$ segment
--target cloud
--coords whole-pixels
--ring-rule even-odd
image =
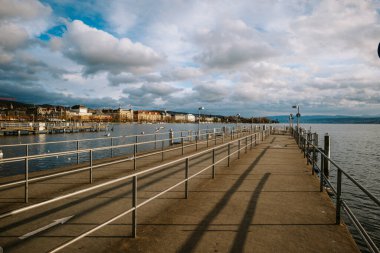
[[[9,20],[9,19],[18,21],[23,20],[29,21],[33,21],[43,16],[51,14],[51,9],[40,2],[36,0],[0,0],[0,19],[5,19]]]
[[[227,85],[222,82],[208,82],[206,83],[202,83],[198,84],[193,87],[193,91],[195,91],[194,98],[202,102],[212,102],[223,103],[228,96],[231,92],[231,90]]]
[[[195,79],[202,76],[203,73],[200,69],[191,67],[177,67],[177,68],[161,71],[163,72],[154,72],[146,74],[138,75],[140,74],[126,73],[121,73],[117,75],[113,75],[111,72],[108,76],[109,84],[112,86],[118,86],[122,84],[139,83],[149,83],[172,82],[176,82]]]
[[[210,113],[231,114],[267,114],[288,113],[293,103],[301,104],[305,112],[337,112],[341,114],[358,113],[366,114],[378,113],[380,106],[379,96],[380,63],[376,53],[380,28],[380,5],[376,0],[360,1],[345,0],[339,1],[322,0],[318,1],[260,1],[242,0],[237,2],[225,1],[148,1],[118,0],[107,2],[96,0],[78,2],[73,0],[58,1],[46,0],[0,0],[0,92],[31,101],[57,101],[68,104],[82,102],[96,105],[113,106],[119,103],[183,110],[196,111],[197,106],[205,106]],[[36,99],[30,96],[32,89],[37,92]]]
[[[241,20],[227,20],[213,30],[200,30],[196,37],[196,42],[200,45],[202,52],[194,57],[195,60],[211,68],[223,68],[221,69],[237,67],[247,62],[264,60],[275,55],[275,51],[268,43],[263,40],[258,32],[250,28]]]
[[[11,23],[7,23],[9,24],[0,24],[0,34],[2,35],[0,38],[0,46],[3,50],[8,51],[12,51],[21,47],[24,47],[28,39],[28,35],[26,31],[26,30],[21,27]]]
[[[119,39],[106,32],[88,26],[81,21],[76,20],[68,24],[67,31],[63,36],[64,46],[64,54],[73,60],[84,66],[84,72],[86,75],[90,74],[94,74],[100,71],[108,71],[115,74],[125,71],[128,72],[143,72],[148,71],[154,66],[163,61],[162,57],[152,49],[139,43],[134,43],[127,38],[123,38]]]

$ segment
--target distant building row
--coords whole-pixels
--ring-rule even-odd
[[[73,120],[78,121],[95,121],[132,122],[144,123],[145,122],[191,122],[197,122],[199,118],[191,114],[181,114],[175,113],[171,114],[164,111],[135,110],[129,109],[89,109],[82,105],[76,105],[70,108],[59,106],[48,106],[46,107],[42,106],[32,107],[34,108],[15,109],[11,106],[10,108],[2,108],[0,111],[0,120],[39,121],[69,121]],[[220,122],[221,118],[207,117],[202,116],[200,120],[204,122]]]

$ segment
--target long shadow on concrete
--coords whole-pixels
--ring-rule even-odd
[[[82,204],[84,201],[91,200],[96,197],[100,195],[105,194],[114,190],[121,188],[125,188],[131,186],[132,182],[128,181],[100,191],[91,194],[85,197],[77,199],[68,203],[63,204],[57,207],[43,211],[40,213],[17,221],[1,227],[1,231],[5,231],[9,229],[24,225],[27,223],[46,216],[50,214],[54,213],[73,206],[78,204]],[[163,179],[171,176],[185,169],[175,164],[156,171],[152,172],[140,177],[140,179],[147,179],[151,176],[160,173],[165,172],[160,178],[154,178],[143,184],[139,186],[139,191],[140,191],[152,185],[157,183],[157,180]],[[101,207],[111,204],[121,198],[132,194],[132,190],[127,190],[127,191],[114,196],[106,201],[99,203],[93,206],[89,206],[85,208],[79,212],[75,213],[75,217],[73,218],[71,222],[77,220],[81,217]],[[15,247],[23,241],[17,240],[14,240],[3,245],[3,248],[10,250]],[[201,163],[209,159],[208,154],[203,154],[205,155],[199,156],[200,160],[195,161],[194,165]],[[172,171],[164,172],[168,169],[175,169]],[[224,153],[224,150],[217,153]],[[25,239],[24,241],[32,239],[32,238]]]
[[[241,221],[239,226],[238,231],[235,237],[233,245],[230,251],[231,252],[243,252],[245,243],[246,241],[249,230],[249,228],[252,222],[256,209],[257,202],[261,192],[270,175],[270,173],[265,173],[264,175],[259,182],[259,183],[252,195],[242,220]]]
[[[222,198],[214,207],[203,219],[194,230],[190,236],[177,252],[193,252],[195,249],[198,243],[202,238],[207,229],[213,221],[228,203],[233,195],[238,189],[239,187],[253,170],[263,156],[264,156],[269,147],[265,148],[255,160],[244,172],[236,181],[225,194]]]

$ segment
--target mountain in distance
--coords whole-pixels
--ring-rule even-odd
[[[300,121],[302,123],[306,123],[313,124],[311,123],[328,124],[380,124],[380,116],[358,116],[336,115],[334,116],[330,115],[312,115],[308,116],[301,116]],[[281,123],[288,123],[289,121],[289,116],[287,115],[281,115],[277,116],[268,116],[268,118],[273,120],[277,120]],[[297,122],[297,118],[295,117],[293,121],[295,123]]]

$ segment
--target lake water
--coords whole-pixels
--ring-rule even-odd
[[[319,134],[320,146],[323,147],[323,137],[326,132],[330,135],[331,149],[331,156],[333,160],[378,198],[380,198],[380,125],[368,125],[358,124],[354,125],[344,124],[303,124],[300,126]],[[376,243],[380,248],[380,208],[346,178],[343,176],[342,196],[352,209]],[[170,128],[176,131],[190,131],[196,132],[199,124],[115,124],[110,132],[111,136],[122,136],[138,134],[139,141],[145,141],[154,139],[146,134],[155,133],[157,128],[164,127],[158,132],[168,132]],[[48,135],[10,136],[0,138],[0,145],[25,143],[88,139],[104,137],[105,132],[91,132],[87,133],[60,134]],[[76,154],[62,157],[54,157],[47,159],[29,161],[30,170],[34,171],[76,163]],[[29,155],[71,150],[76,150],[76,142],[61,145],[53,144],[29,147]],[[24,162],[20,162],[10,165],[0,164],[0,176],[20,174],[24,172]],[[26,148],[22,146],[17,148],[1,148],[4,153],[4,157],[23,156]],[[103,140],[80,142],[80,148],[92,148],[102,146],[110,142],[110,137]],[[235,127],[235,124],[200,124],[201,129],[210,129],[226,126],[230,129]],[[114,139],[114,145],[126,144],[135,142],[135,138]],[[133,148],[113,150],[113,155],[132,154]],[[110,157],[112,152],[108,151],[94,152],[94,158]],[[336,170],[332,165],[329,177],[334,184],[336,180]],[[359,245],[363,245],[362,240],[353,229],[353,234]],[[89,154],[80,154],[80,161],[89,161]],[[139,147],[139,150],[146,150],[154,148],[154,144]],[[157,135],[157,140],[168,139],[168,134]],[[157,147],[161,148],[161,141]],[[178,133],[175,137],[181,136]],[[145,135],[140,135],[142,131]],[[165,142],[166,147],[169,142]]]

